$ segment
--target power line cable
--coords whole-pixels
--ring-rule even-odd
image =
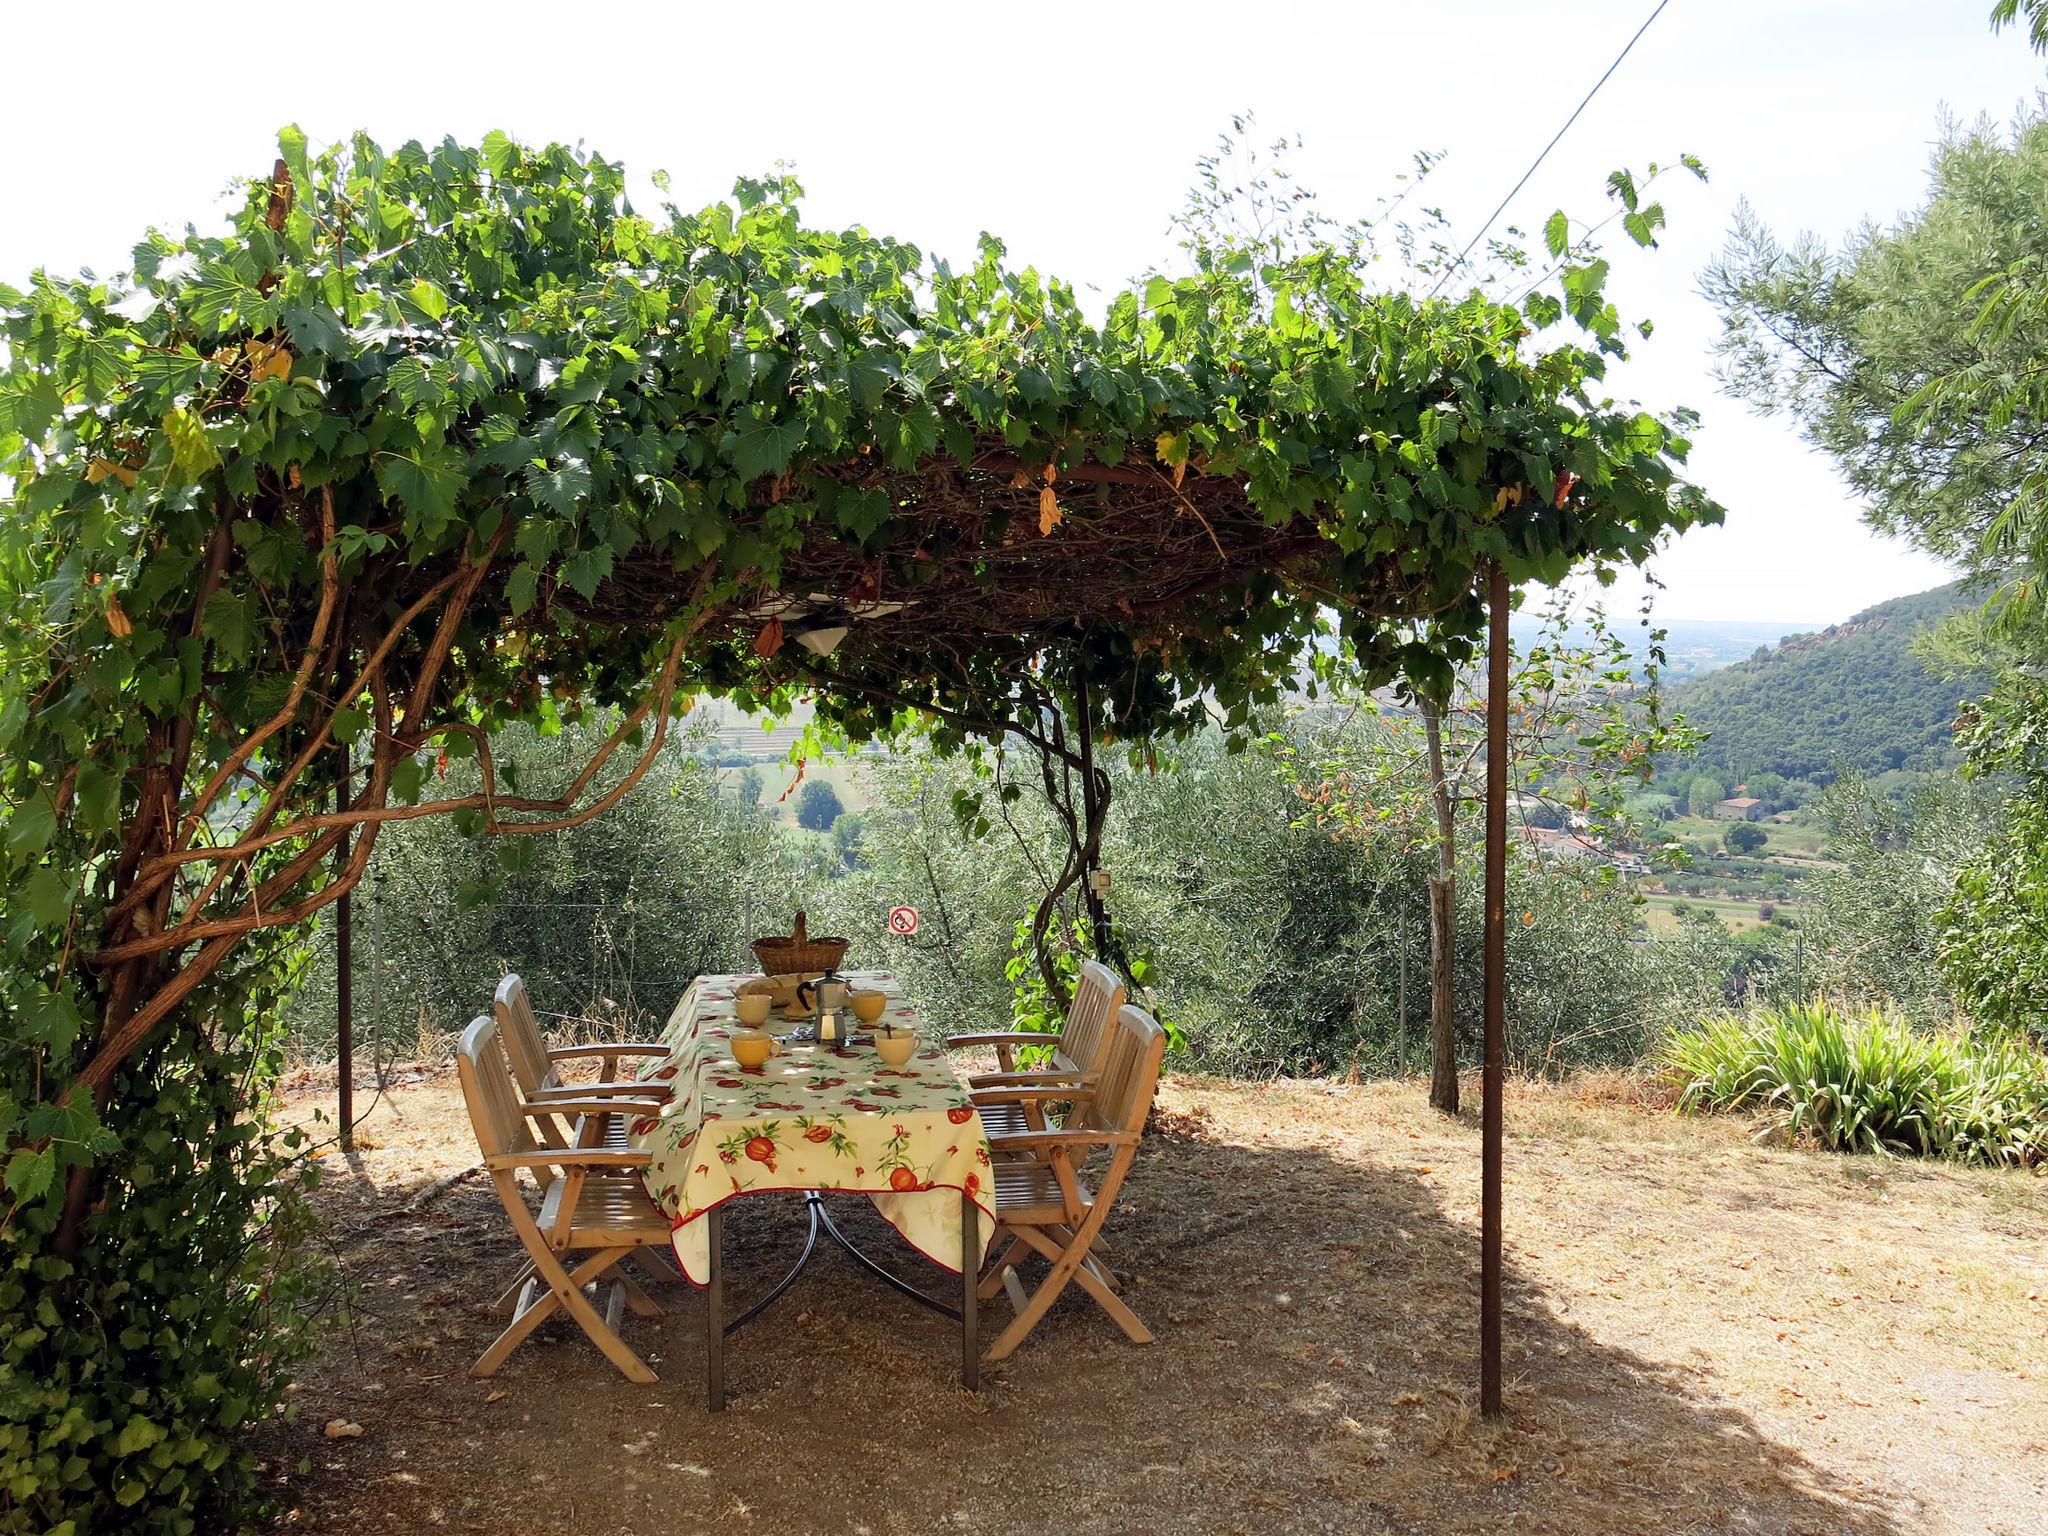
[[[1459,269],[1493,223],[1528,182],[1547,156],[1568,131],[1671,1],[1660,1],[1557,132],[1489,216],[1451,265],[1447,267],[1429,296],[1433,298]]]

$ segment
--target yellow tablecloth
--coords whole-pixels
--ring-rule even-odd
[[[778,1191],[839,1190],[868,1193],[879,1212],[918,1252],[957,1273],[962,1245],[961,1192],[982,1209],[979,1231],[983,1256],[993,1236],[995,1214],[988,1143],[964,1084],[936,1044],[926,1044],[901,1070],[888,1067],[871,1047],[789,1046],[760,1069],[742,1069],[730,1053],[737,975],[707,975],[692,983],[661,1034],[673,1053],[640,1074],[673,1090],[661,1113],[634,1121],[631,1140],[654,1155],[645,1177],[651,1195],[672,1220],[675,1253],[689,1278],[701,1286],[708,1278],[709,1241],[702,1215],[736,1196]],[[889,995],[884,1021],[920,1028],[917,1012],[902,1001],[895,978],[883,972],[851,972],[852,984]],[[769,1026],[779,1033],[795,1027],[778,1021]]]

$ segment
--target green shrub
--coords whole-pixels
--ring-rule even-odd
[[[1856,1017],[1823,1003],[1795,1005],[1715,1018],[1672,1036],[1664,1049],[1666,1068],[1681,1085],[1680,1108],[1690,1111],[1747,1110],[1763,1113],[1767,1127],[1809,1137],[1832,1150],[1947,1156],[1970,1162],[2030,1165],[2048,1158],[2048,1058],[2022,1043],[1928,1034],[1877,1010]]]
[[[177,1056],[164,1043],[138,1057],[123,1080],[97,1167],[99,1196],[85,1224],[82,1261],[60,1258],[50,1239],[58,1215],[52,1203],[16,1206],[0,1251],[0,1531],[187,1536],[235,1528],[260,1496],[257,1457],[244,1426],[280,1411],[291,1367],[308,1353],[334,1278],[318,1259],[304,1195],[316,1175],[302,1130],[278,1127],[246,1096],[249,1081],[273,1079],[278,1067],[276,1022],[242,1012],[247,1001],[222,984],[208,984],[201,1001],[217,1026]]]

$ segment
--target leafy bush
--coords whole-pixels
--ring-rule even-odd
[[[12,1213],[10,1257],[0,1277],[0,1531],[129,1532],[179,1536],[227,1528],[258,1493],[256,1458],[242,1436],[243,1425],[278,1411],[291,1366],[309,1351],[321,1290],[331,1281],[305,1244],[312,1221],[302,1198],[318,1170],[305,1161],[306,1134],[277,1128],[243,1096],[247,1082],[276,1076],[278,1033],[252,1014],[247,996],[213,984],[200,1001],[215,1025],[181,1054],[163,1042],[132,1063],[121,1084],[125,1112],[93,1140],[106,1193],[85,1222],[84,1244],[108,1263],[67,1261],[49,1243],[58,1215],[49,1203],[22,1203]],[[52,1124],[51,1135],[75,1134],[71,1125]]]
[[[565,832],[517,841],[468,836],[452,819],[427,818],[390,827],[378,843],[369,876],[353,897],[358,1038],[401,1052],[459,1028],[488,1005],[495,982],[509,969],[524,974],[551,1029],[573,1020],[631,1032],[657,1028],[694,974],[753,965],[746,943],[753,934],[785,931],[809,875],[798,840],[779,838],[765,811],[732,795],[686,739],[670,743],[641,782],[604,816]],[[500,731],[494,749],[500,772],[534,784],[561,777],[614,723],[603,717],[545,736],[525,726]],[[331,930],[322,924],[313,959],[289,1012],[295,1048],[318,1058],[332,1050],[334,985]],[[475,763],[451,761],[442,788],[456,794],[479,784]]]
[[[1751,1110],[1764,1113],[1767,1128],[1808,1137],[1833,1150],[1951,1156],[1962,1161],[2030,1165],[2048,1157],[2048,1058],[2014,1041],[1993,1042],[1929,1034],[1876,1010],[1857,1016],[1820,1002],[1717,1017],[1673,1036],[1665,1046],[1666,1067],[1681,1085],[1680,1108],[1690,1111]]]

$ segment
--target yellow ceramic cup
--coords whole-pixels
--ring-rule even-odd
[[[777,1043],[771,1035],[753,1029],[734,1033],[731,1039],[731,1047],[734,1058],[740,1066],[751,1069],[763,1066],[777,1051]]]
[[[766,1023],[773,1003],[772,995],[765,991],[752,993],[742,993],[735,1000],[736,1016],[741,1024],[750,1028],[758,1028]]]
[[[886,1007],[887,999],[884,993],[874,990],[856,990],[851,995],[851,1006],[856,1017],[862,1024],[873,1024],[880,1019]]]
[[[899,1029],[884,1033],[877,1033],[874,1037],[874,1044],[877,1052],[888,1065],[894,1068],[902,1068],[916,1051],[920,1042],[916,1032],[906,1029]]]

